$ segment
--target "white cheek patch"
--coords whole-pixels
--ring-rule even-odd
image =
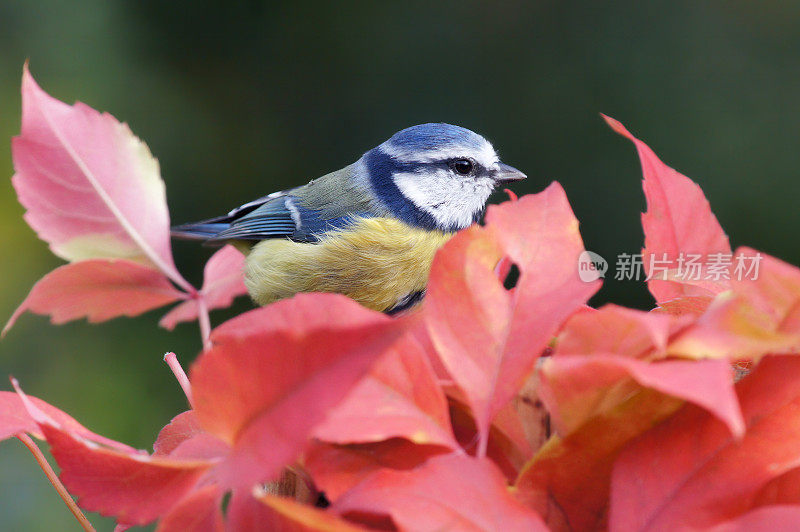
[[[442,228],[464,228],[472,224],[475,215],[481,211],[493,189],[493,183],[490,179],[480,178],[472,180],[453,176],[447,169],[434,172],[418,173],[394,173],[394,182],[403,195],[418,208],[431,215]]]

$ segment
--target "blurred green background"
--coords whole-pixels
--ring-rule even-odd
[[[267,192],[299,184],[349,163],[402,127],[429,121],[447,121],[474,129],[491,139],[506,161],[531,176],[516,192],[537,192],[554,179],[563,183],[579,221],[586,246],[613,262],[618,253],[637,253],[643,243],[638,214],[645,208],[634,146],[609,130],[598,116],[599,111],[620,119],[669,164],[700,183],[734,246],[747,244],[796,264],[800,263],[796,233],[800,225],[797,136],[800,117],[800,4],[789,2],[616,1],[613,7],[590,1],[418,2],[214,2],[0,0],[0,175],[13,175],[9,141],[20,129],[19,81],[24,61],[29,58],[32,73],[46,91],[67,103],[79,100],[128,122],[160,161],[174,223],[215,215]],[[186,366],[200,349],[196,324],[183,324],[172,334],[157,327],[158,312],[93,326],[82,321],[56,327],[40,316],[25,315],[0,344],[0,375],[15,374],[27,392],[65,409],[91,429],[141,448],[149,448],[159,428],[187,405],[161,356],[174,350]],[[78,530],[73,521],[20,442],[0,443],[0,524],[4,530]],[[4,322],[38,279],[60,263],[22,220],[22,212],[9,179],[0,189],[0,321]],[[652,305],[643,284],[609,280],[594,303],[611,301],[647,309]],[[178,267],[197,284],[209,250],[182,241],[174,247]],[[214,323],[251,306],[242,299],[233,310],[213,314]],[[101,529],[111,529],[110,520],[91,516]]]

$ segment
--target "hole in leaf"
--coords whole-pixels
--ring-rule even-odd
[[[314,506],[318,508],[325,508],[329,507],[331,503],[324,492],[320,492],[318,495],[317,499],[315,502]]]
[[[225,513],[226,513],[230,503],[232,496],[232,492],[226,492],[221,499],[221,508],[224,514]]]
[[[519,267],[512,262],[503,281],[503,285],[505,289],[509,290],[513,289],[516,285],[518,281],[520,276],[520,272]]]

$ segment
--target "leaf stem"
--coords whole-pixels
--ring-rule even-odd
[[[164,360],[172,371],[183,391],[190,405],[193,406],[192,391],[190,382],[179,362],[174,352],[169,352],[164,355]]]
[[[489,432],[489,428],[480,432],[479,437],[477,452],[477,458],[485,458],[487,453],[488,446]]]
[[[206,302],[203,297],[203,294],[199,294],[199,296],[196,300],[198,308],[198,318],[203,346],[204,350],[210,349],[211,345],[210,336],[211,330],[209,312]]]
[[[95,529],[79,508],[54,471],[35,442],[26,434],[23,433],[16,436],[30,451],[34,456],[37,462],[70,511],[85,531],[91,532],[95,532]]]

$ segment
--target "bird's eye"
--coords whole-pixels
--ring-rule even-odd
[[[473,170],[474,164],[471,160],[467,159],[455,159],[450,164],[451,168],[457,173],[461,175],[466,175],[470,174]]]

